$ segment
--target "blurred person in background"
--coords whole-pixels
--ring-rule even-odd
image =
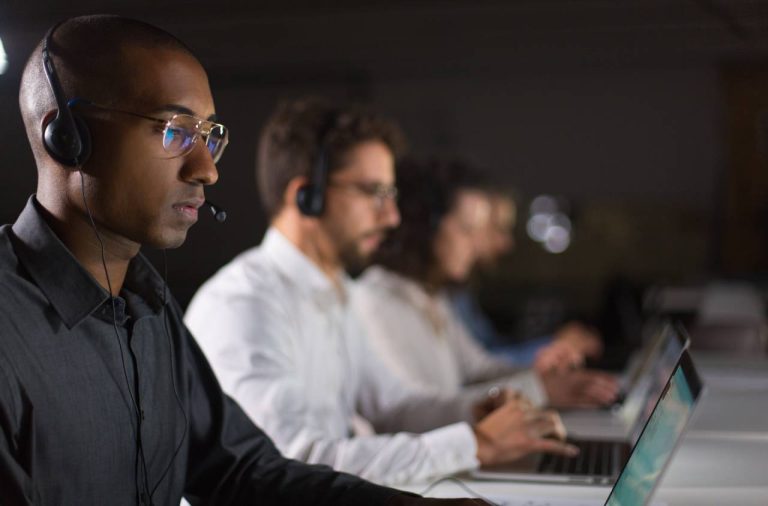
[[[185,318],[212,365],[225,391],[234,397],[253,420],[263,427],[287,456],[312,463],[321,463],[385,484],[417,482],[443,475],[513,460],[534,452],[544,451],[572,455],[574,448],[548,436],[565,434],[555,412],[537,410],[521,397],[472,395],[455,392],[443,394],[410,387],[398,379],[378,357],[351,308],[351,281],[344,271],[364,267],[389,230],[401,222],[396,203],[395,162],[403,142],[398,126],[377,114],[357,107],[335,105],[318,99],[301,99],[280,103],[263,129],[258,150],[257,175],[262,202],[272,220],[261,245],[239,255],[200,288],[190,305]],[[354,421],[360,416],[369,422],[375,433],[364,433]]]
[[[613,403],[617,394],[617,383],[613,377],[601,372],[570,368],[547,368],[543,371],[520,369],[491,355],[480,346],[452,310],[447,295],[450,288],[466,281],[480,257],[480,245],[485,239],[492,210],[491,201],[475,171],[460,162],[412,161],[402,162],[398,168],[400,195],[401,223],[374,257],[374,266],[367,269],[358,281],[352,302],[378,354],[402,380],[413,387],[430,389],[441,394],[456,394],[460,392],[495,392],[497,387],[510,387],[523,390],[535,404],[564,408],[601,406]]]
[[[500,334],[492,321],[483,310],[476,296],[466,283],[461,283],[449,290],[449,301],[455,313],[473,336],[491,353],[518,366],[534,366],[538,371],[543,373],[553,369],[562,371],[570,368],[583,366],[587,358],[599,358],[603,350],[602,339],[593,328],[575,321],[567,323],[559,328],[554,334],[515,342],[508,336]],[[485,226],[478,229],[475,239],[477,267],[491,274],[499,268],[500,260],[514,249],[514,230],[517,220],[517,206],[512,193],[487,185],[482,189],[487,196],[490,208]]]

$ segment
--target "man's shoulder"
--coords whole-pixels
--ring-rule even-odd
[[[5,303],[4,296],[8,291],[13,292],[19,285],[27,282],[20,272],[18,258],[14,250],[11,240],[11,225],[2,225],[0,228],[0,302],[2,300],[4,309],[8,307]]]
[[[12,246],[11,239],[12,230],[10,224],[0,225],[0,269],[5,270],[14,267],[18,264],[17,258]]]
[[[44,297],[35,283],[27,276],[16,255],[11,240],[11,225],[1,225],[0,230],[0,345],[13,346],[14,341],[10,336],[15,335],[19,336],[24,326],[22,319],[27,320],[37,318],[46,305]]]
[[[197,304],[204,303],[205,305],[223,303],[238,299],[247,299],[255,301],[266,297],[273,301],[281,299],[281,294],[285,293],[289,288],[287,281],[270,257],[259,247],[254,247],[241,253],[228,263],[222,267],[209,279],[201,285],[190,305],[190,309]]]

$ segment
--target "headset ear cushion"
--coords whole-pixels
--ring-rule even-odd
[[[77,131],[73,133],[71,127],[62,116],[58,115],[44,127],[43,143],[50,156],[64,165],[71,166],[83,165],[91,154],[91,139],[89,130],[84,120],[79,116],[71,114]]]
[[[301,213],[307,216],[318,216],[322,213],[323,207],[322,199],[318,199],[316,186],[309,183],[298,188],[296,198],[297,206]]]
[[[310,203],[311,185],[301,185],[297,190],[296,199],[296,203],[298,208],[302,214],[307,215],[311,212]]]

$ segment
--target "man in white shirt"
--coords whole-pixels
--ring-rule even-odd
[[[469,396],[441,397],[408,389],[377,359],[348,304],[350,282],[344,270],[362,267],[389,230],[400,222],[395,200],[394,161],[402,142],[397,127],[377,115],[354,108],[337,108],[318,100],[300,100],[281,104],[270,119],[261,135],[257,175],[262,199],[272,223],[261,245],[240,255],[202,286],[187,310],[186,321],[205,352],[223,386],[263,428],[286,455],[309,462],[322,463],[385,484],[412,482],[486,465],[507,462],[536,451],[575,454],[576,448],[546,436],[563,433],[556,413],[537,411],[526,400],[514,399],[502,403],[492,399],[477,406]],[[361,435],[353,433],[353,421],[358,413],[371,423],[377,434]],[[469,423],[485,408],[490,412],[473,426]]]

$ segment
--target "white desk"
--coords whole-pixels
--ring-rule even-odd
[[[695,488],[704,489],[717,488],[768,487],[768,437],[759,440],[700,437],[692,433],[686,435],[664,476],[661,484],[661,488]],[[764,498],[764,504],[768,505],[768,494]]]
[[[693,358],[705,382],[711,389],[737,391],[768,391],[768,356],[731,356],[727,355],[695,352]]]
[[[756,355],[730,354],[722,352],[711,352],[696,350],[691,351],[695,363],[701,372],[705,374],[710,371],[718,371],[751,372],[768,375],[768,355]]]
[[[698,407],[691,425],[663,478],[654,500],[672,506],[768,506],[768,388],[741,389],[713,382]],[[504,482],[479,481],[462,477],[463,481],[473,490],[487,497],[566,498],[602,501],[608,496],[609,488]],[[564,418],[572,434],[606,436],[626,434],[629,429],[627,424],[606,412],[592,412],[580,411],[566,414]],[[722,360],[716,363],[714,359],[704,363],[704,375],[720,374],[733,376],[768,377],[767,360],[754,361],[751,367],[731,366]],[[434,497],[468,497],[467,493],[454,484],[447,482],[437,486],[428,496]],[[425,484],[406,488],[411,491],[420,492],[427,488]]]
[[[701,438],[692,435],[685,438],[666,473],[654,500],[673,506],[721,506],[725,505],[754,506],[766,506],[768,502],[768,441],[733,440]],[[481,481],[460,477],[464,483],[474,491],[486,497],[547,498],[562,498],[604,500],[609,492],[609,487],[578,486],[522,483],[495,481]],[[446,482],[440,484],[430,493],[429,497],[468,497],[467,493],[454,483]],[[426,484],[407,487],[408,491],[419,492],[425,490]]]
[[[664,487],[654,497],[654,503],[661,503],[670,506],[766,506],[768,495],[768,486],[758,487],[723,488],[703,490],[699,487],[678,488]],[[476,491],[490,498],[500,497],[582,499],[594,501],[604,501],[609,493],[609,488],[566,486],[546,486],[522,484],[466,481],[466,484]],[[467,493],[455,484],[445,483],[439,485],[430,493],[428,497],[468,497]],[[425,487],[408,487],[407,490],[418,493]]]
[[[768,432],[768,357],[737,357],[697,353],[694,357],[694,361],[701,372],[706,389],[688,432],[694,434],[730,438],[736,437],[753,438],[765,437]],[[628,420],[604,410],[577,410],[563,412],[563,420],[570,433],[574,436],[613,439],[627,437],[632,427],[632,420]]]
[[[690,434],[707,435],[714,437],[740,437],[753,438],[768,437],[768,390],[748,390],[744,391],[728,390],[708,386],[702,398],[689,428]],[[598,410],[579,410],[562,413],[562,417],[569,434],[574,437],[586,437],[612,439],[627,437],[631,430],[631,421],[606,411]]]
[[[689,429],[690,433],[701,435],[706,434],[716,437],[763,437],[768,438],[768,391],[726,391],[709,388],[702,399]]]

